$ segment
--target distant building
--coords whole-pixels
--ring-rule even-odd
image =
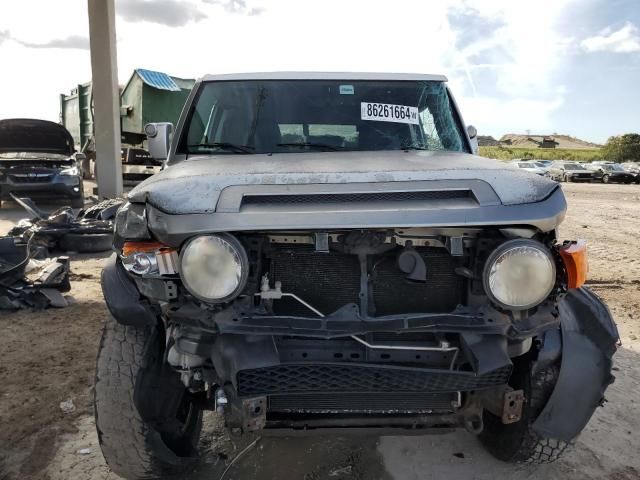
[[[478,138],[478,145],[481,146],[501,146],[500,142],[491,136],[480,136],[480,135],[476,138]]]

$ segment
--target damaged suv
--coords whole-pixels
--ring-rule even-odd
[[[196,83],[171,140],[170,125],[147,125],[152,155],[166,158],[166,169],[136,187],[116,216],[114,254],[102,273],[102,290],[111,315],[101,341],[95,388],[96,420],[102,451],[111,469],[128,478],[147,478],[182,469],[196,458],[203,410],[217,410],[232,434],[350,429],[427,433],[461,427],[476,435],[492,454],[505,461],[546,462],[555,460],[586,425],[613,379],[611,369],[619,335],[607,307],[584,286],[587,268],[586,247],[582,241],[561,241],[557,229],[565,216],[566,202],[560,186],[551,180],[476,155],[475,128],[466,128],[443,76],[409,74],[279,73],[209,76]]]

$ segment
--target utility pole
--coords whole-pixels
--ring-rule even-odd
[[[123,192],[122,179],[120,127],[120,107],[117,68],[117,60],[114,0],[88,0],[89,29],[90,33],[90,49],[92,73],[92,88],[94,107],[94,123],[96,155],[96,174],[98,186],[98,197],[103,198],[112,198],[121,196]]]

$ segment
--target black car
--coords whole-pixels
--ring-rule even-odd
[[[591,166],[595,180],[599,180],[603,183],[622,183],[629,184],[635,181],[636,179],[635,175],[627,171],[619,164],[600,164]]]
[[[72,135],[61,125],[49,121],[33,119],[0,119],[0,202],[10,198],[10,192],[20,196],[47,198],[63,197],[69,199],[73,208],[82,208],[84,201],[84,194],[82,174],[79,167],[83,154],[75,153]]]

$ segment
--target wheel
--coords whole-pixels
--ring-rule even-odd
[[[521,463],[550,463],[558,459],[564,452],[570,444],[566,442],[543,437],[534,431],[531,426],[546,404],[556,383],[559,372],[559,365],[554,365],[531,376],[531,362],[527,360],[522,360],[516,364],[509,384],[515,389],[523,389],[525,396],[525,401],[520,422],[504,425],[500,418],[486,411],[483,413],[484,429],[479,438],[487,450],[497,458],[503,461]]]
[[[172,371],[168,377],[161,373],[164,348],[163,335],[156,327],[139,328],[120,325],[110,317],[104,329],[97,360],[94,411],[99,443],[106,462],[115,473],[129,480],[161,478],[190,469],[198,460],[196,449],[202,425],[202,414],[189,399],[189,394],[180,381],[178,375]],[[146,415],[142,415],[138,405],[154,405]],[[164,397],[164,392],[178,392],[180,396]]]
[[[90,253],[107,251],[112,248],[113,240],[113,233],[68,233],[59,240],[58,245],[61,250],[82,253]]]
[[[602,183],[606,183],[605,184],[609,183],[610,178],[609,175],[605,174],[606,175],[603,175],[602,179]]]

